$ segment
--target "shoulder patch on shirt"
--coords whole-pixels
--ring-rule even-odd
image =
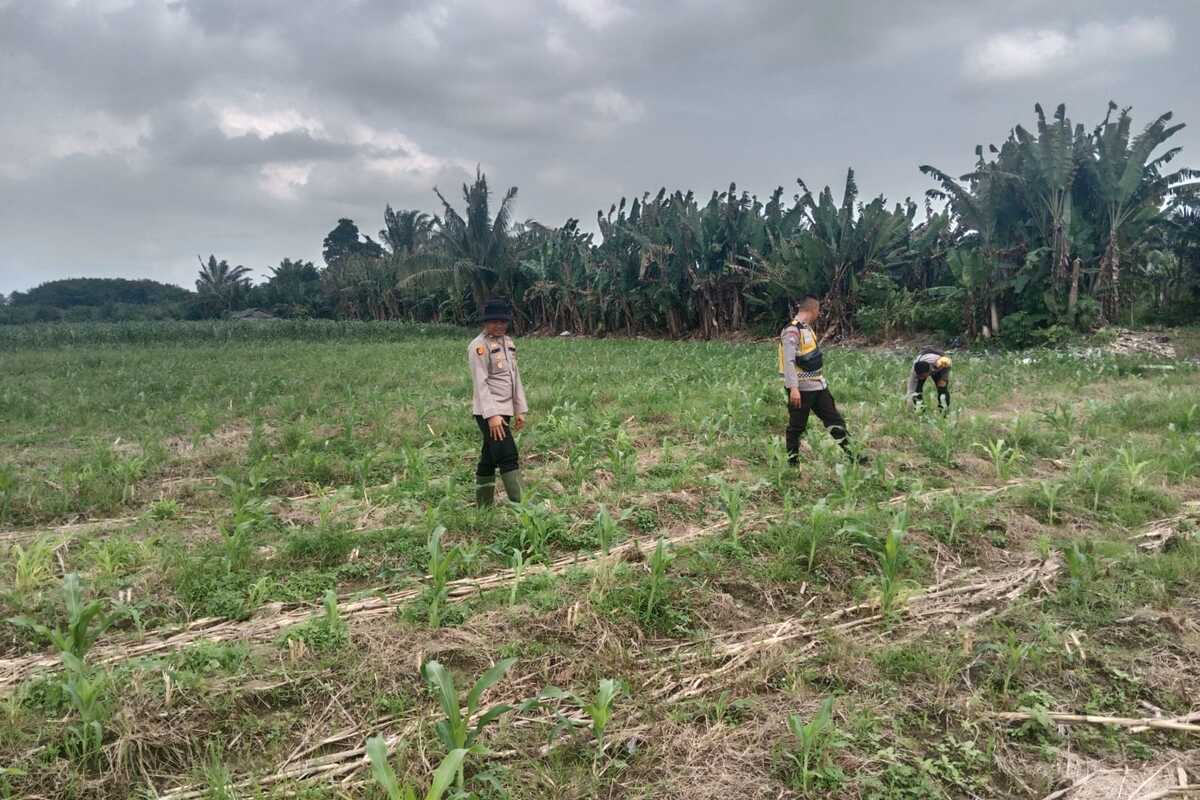
[[[485,353],[485,349],[482,345],[475,347],[476,354],[482,357]]]

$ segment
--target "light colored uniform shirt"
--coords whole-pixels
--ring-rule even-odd
[[[933,353],[926,353],[917,357],[913,363],[913,370],[910,371],[907,384],[906,400],[911,404],[915,404],[915,399],[918,393],[918,387],[921,379],[917,375],[915,371],[916,364],[921,362],[928,363],[931,367],[931,372],[927,377],[932,377],[932,373],[938,369],[937,365],[939,361],[944,358],[949,361],[948,357],[941,354]],[[943,368],[948,370],[949,366]]]
[[[781,333],[781,354],[780,373],[787,389],[796,388],[801,391],[820,391],[828,386],[820,370],[805,372],[797,370],[795,360],[797,355],[805,355],[815,350],[818,345],[816,335],[808,325],[803,323],[796,323],[785,327]]]
[[[515,344],[510,336],[490,337],[483,332],[470,342],[467,355],[473,383],[472,412],[485,418],[495,416],[513,416],[526,413],[528,409],[517,363]]]

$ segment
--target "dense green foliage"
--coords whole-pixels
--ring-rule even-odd
[[[923,204],[861,198],[853,168],[840,191],[810,191],[802,180],[789,200],[780,186],[764,201],[733,184],[703,200],[690,191],[660,189],[597,213],[596,232],[585,232],[574,218],[557,228],[511,219],[517,188],[509,188],[497,203],[483,173],[462,187],[462,210],[435,189],[440,214],[386,208],[378,242],[343,217],[323,240],[324,269],[285,258],[264,283],[252,287],[247,269],[210,256],[201,266],[196,294],[174,310],[189,319],[226,316],[239,309],[262,308],[278,316],[469,323],[488,294],[501,294],[516,301],[516,329],[712,337],[750,328],[774,332],[798,295],[813,294],[825,300],[825,336],[859,333],[881,336],[908,329],[993,337],[1016,347],[1045,342],[1111,322],[1184,321],[1200,310],[1200,198],[1192,169],[1167,170],[1180,148],[1163,148],[1181,126],[1164,113],[1135,135],[1130,110],[1112,105],[1093,130],[1072,122],[1061,104],[1050,119],[1037,105],[1035,127],[1014,126],[1000,146],[977,147],[974,167],[960,178],[928,164],[919,168],[935,182]],[[52,320],[64,316],[59,306],[47,301],[39,315],[0,313],[0,321]]]

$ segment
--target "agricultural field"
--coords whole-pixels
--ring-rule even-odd
[[[470,415],[465,349],[473,331],[423,326],[286,322],[256,328],[225,323],[24,329],[3,338],[0,377],[0,756],[0,798],[406,798],[405,788],[482,798],[1155,798],[1200,775],[1200,375],[1194,360],[1092,351],[955,352],[950,416],[906,411],[900,397],[913,350],[830,348],[825,372],[867,465],[848,462],[814,418],[797,469],[788,468],[782,437],[786,416],[773,343],[529,338],[518,341],[532,413],[519,440],[528,495],[522,505],[472,508],[479,431]]]

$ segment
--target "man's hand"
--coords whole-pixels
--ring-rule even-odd
[[[798,388],[791,388],[789,392],[789,404],[793,407],[799,407],[801,404],[801,394]]]
[[[515,431],[520,431],[524,428],[526,419],[524,414],[517,414],[514,419],[514,427]]]
[[[489,418],[488,423],[491,436],[496,441],[502,441],[505,437],[505,422],[502,416],[498,415]]]

